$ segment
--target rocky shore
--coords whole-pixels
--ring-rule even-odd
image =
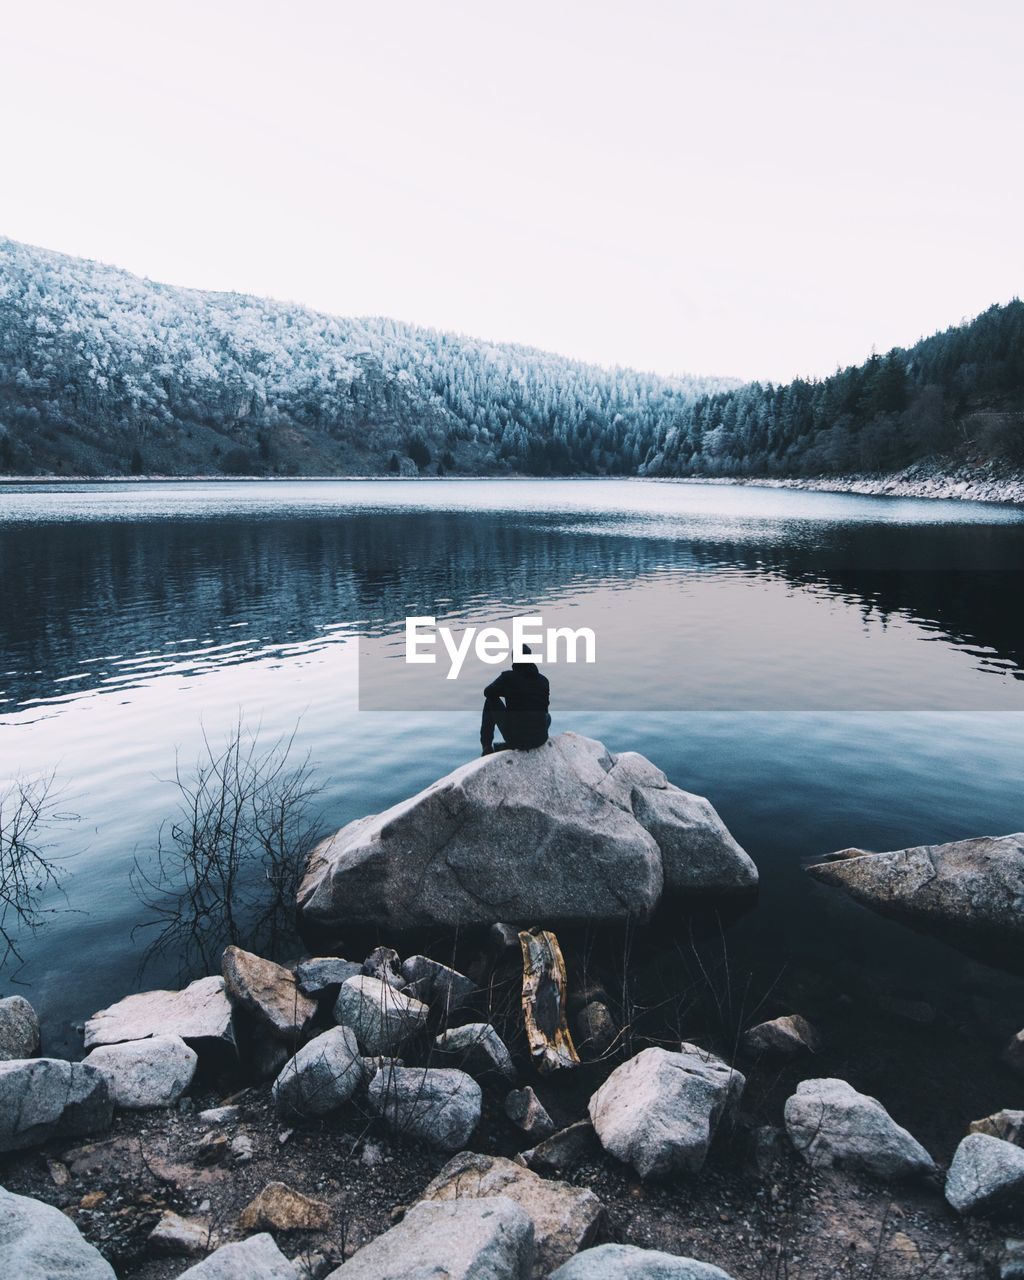
[[[413,951],[402,928],[365,954],[343,944],[282,964],[229,945],[219,971],[176,990],[129,994],[86,1020],[82,1062],[41,1057],[38,1019],[21,996],[0,1001],[0,1275],[142,1280],[419,1280],[428,1274],[466,1280],[760,1280],[764,1277],[1018,1277],[1024,1274],[1024,1116],[1020,1104],[1023,1031],[1010,1042],[996,1074],[1005,1105],[940,1141],[849,1080],[859,1072],[842,1040],[843,1005],[822,1019],[809,1000],[744,1018],[734,1035],[647,1035],[614,990],[611,957],[520,916],[517,883],[504,890],[512,915],[483,927],[479,916],[499,880],[482,892],[449,897],[432,946]],[[318,901],[317,927],[361,928],[390,902],[422,919],[443,897],[412,897],[402,886],[436,867],[448,852],[465,886],[493,848],[564,841],[567,815],[586,803],[593,822],[579,826],[573,876],[582,877],[587,858],[606,871],[592,902],[626,904],[642,916],[650,902],[607,894],[618,858],[674,901],[756,885],[756,869],[707,802],[671,786],[649,761],[565,734],[549,751],[474,761],[387,814],[355,824],[314,853],[302,902]],[[1022,845],[1018,837],[927,850],[958,890],[937,897],[949,912],[971,899],[988,925],[1001,909],[993,887],[1013,880]],[[901,865],[913,881],[923,853],[889,855],[847,851],[824,868],[882,858],[887,897],[916,901],[920,882],[896,892]],[[461,901],[473,920],[454,929],[450,903]],[[545,882],[560,910],[570,901],[565,884]],[[557,803],[585,780],[586,799]],[[381,879],[395,886],[394,898],[375,897]]]
[[[1024,504],[1024,475],[995,463],[966,464],[939,460],[915,463],[894,472],[885,473],[792,478],[770,477],[685,477],[668,483],[749,485],[756,487],[803,490],[910,498],[954,499],[1015,504]]]

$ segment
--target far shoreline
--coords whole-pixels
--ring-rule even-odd
[[[400,483],[497,481],[502,482],[573,481],[630,481],[647,483],[765,488],[883,497],[984,502],[1024,506],[1024,473],[998,472],[992,467],[946,469],[927,463],[918,463],[892,473],[807,477],[732,476],[597,476],[582,474],[559,476],[535,476],[519,473],[500,475],[466,474],[437,476],[352,473],[293,475],[156,474],[150,475],[0,475],[0,486],[43,487],[55,485],[139,485],[271,483],[378,482]]]

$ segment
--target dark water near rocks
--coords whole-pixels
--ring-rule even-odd
[[[729,998],[775,1013],[780,1000],[830,1003],[860,1035],[874,1016],[899,1018],[924,1059],[954,1034],[981,1047],[973,1067],[986,1097],[1001,1086],[989,1068],[1005,1023],[1024,1023],[1024,984],[857,908],[808,881],[801,863],[849,844],[878,850],[1024,828],[1024,510],[986,505],[621,481],[368,482],[0,486],[0,778],[55,769],[64,788],[61,809],[78,816],[52,833],[54,852],[69,855],[66,899],[38,935],[23,940],[24,966],[0,974],[0,989],[27,993],[43,1013],[48,1050],[75,1050],[74,1022],[141,983],[135,971],[144,945],[130,937],[143,912],[127,881],[133,856],[150,856],[160,823],[174,813],[174,760],[194,761],[204,732],[218,741],[241,716],[269,739],[299,723],[298,746],[311,752],[326,784],[323,819],[329,828],[397,801],[477,752],[476,689],[455,689],[445,712],[358,710],[357,633],[392,639],[406,614],[428,612],[470,622],[532,612],[585,615],[607,643],[598,671],[558,669],[553,675],[555,723],[648,755],[678,784],[709,796],[762,871],[758,906],[700,948]],[[903,1001],[927,1002],[936,1013],[929,1023],[906,1022]],[[147,970],[141,986],[174,982],[172,960]]]

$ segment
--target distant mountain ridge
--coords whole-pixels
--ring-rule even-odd
[[[923,462],[940,474],[983,466],[987,477],[1024,470],[1024,302],[991,307],[973,320],[820,379],[775,385],[708,377],[667,378],[623,368],[605,369],[522,346],[487,342],[380,318],[336,318],[295,305],[238,294],[207,292],[154,283],[122,270],[0,238],[0,474],[45,475],[579,474],[678,477],[796,478],[893,473]]]
[[[607,370],[521,346],[490,343],[383,319],[345,319],[246,295],[203,292],[150,282],[116,268],[0,239],[0,471],[28,474],[226,474],[551,473],[628,474],[638,470],[656,439],[701,395],[739,385],[723,378],[667,378],[626,369]]]

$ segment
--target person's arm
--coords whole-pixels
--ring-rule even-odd
[[[484,694],[485,698],[495,696],[501,697],[505,696],[506,690],[507,678],[510,673],[504,670],[493,682],[484,689]]]

